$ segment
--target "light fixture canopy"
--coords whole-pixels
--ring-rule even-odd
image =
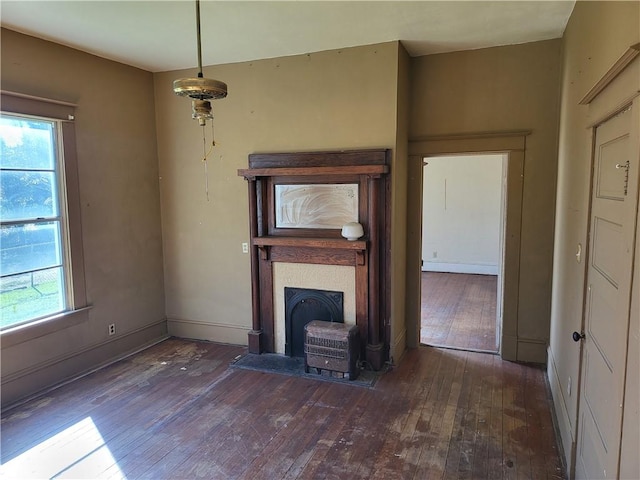
[[[225,98],[227,95],[227,85],[223,82],[216,80],[203,77],[202,66],[201,41],[200,12],[200,0],[196,0],[197,51],[198,57],[198,76],[186,78],[178,79],[173,82],[173,90],[176,95],[188,97],[192,99],[192,118],[197,119],[200,126],[206,125],[206,120],[213,119],[211,103],[207,100]]]
[[[197,78],[186,78],[178,79],[173,82],[173,88],[175,93],[180,96],[184,96],[199,100],[218,99],[223,98],[227,96],[227,85],[223,82],[207,78],[199,77]]]

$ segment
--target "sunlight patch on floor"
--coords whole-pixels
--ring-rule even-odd
[[[117,467],[117,463],[99,431],[90,416],[57,434],[50,437],[0,466],[0,478],[18,478],[22,479],[31,478],[95,478],[100,476],[108,470],[110,478],[127,478]]]

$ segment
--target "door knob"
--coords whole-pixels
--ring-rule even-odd
[[[575,342],[578,342],[586,337],[584,333],[580,333],[576,331],[574,331],[572,335],[572,337]]]

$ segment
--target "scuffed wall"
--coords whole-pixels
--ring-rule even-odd
[[[204,76],[226,82],[229,87],[229,97],[214,102],[216,146],[208,162],[209,202],[205,194],[202,130],[190,117],[190,102],[173,94],[170,82],[177,78],[193,75],[193,71],[167,72],[155,75],[155,94],[160,166],[166,297],[169,331],[177,335],[240,344],[247,344],[247,332],[251,326],[250,259],[241,249],[241,242],[249,242],[248,198],[246,181],[237,175],[237,170],[247,167],[249,153],[342,150],[373,148],[395,148],[396,132],[398,42],[205,68]],[[211,132],[209,126],[204,131],[209,137]],[[398,289],[393,295],[404,296]]]
[[[419,139],[432,136],[490,133],[531,130],[526,140],[520,254],[520,276],[518,290],[518,312],[517,316],[518,360],[545,363],[549,333],[549,316],[551,300],[552,265],[556,173],[557,163],[557,140],[561,47],[560,39],[518,45],[425,56],[412,59],[410,139]],[[417,201],[409,205],[409,218],[416,218]],[[408,284],[407,289],[417,290]]]
[[[627,93],[620,93],[620,98],[601,108],[600,114],[594,114],[593,109],[579,103],[584,96],[630,46],[640,41],[640,4],[636,2],[577,2],[568,24],[563,40],[562,92],[561,115],[559,134],[558,179],[554,262],[548,374],[564,449],[571,470],[574,459],[577,423],[579,362],[580,346],[571,340],[572,331],[581,331],[583,308],[583,294],[585,275],[585,263],[576,261],[576,253],[579,243],[583,248],[587,242],[591,165],[591,124],[600,119],[606,108],[614,109]],[[636,427],[636,437],[630,448],[636,452],[622,457],[621,471],[625,471],[628,461],[636,462],[636,477],[637,473],[638,431]],[[625,414],[624,422],[638,425],[637,408],[634,417]],[[630,355],[637,351],[637,340],[630,344]],[[638,293],[636,281],[635,300],[637,306]],[[568,386],[570,381],[574,385],[570,394]],[[637,357],[628,357],[637,363]],[[640,84],[636,83],[636,91],[640,88]]]
[[[50,42],[2,29],[2,89],[77,104],[75,124],[87,297],[91,307],[85,320],[70,327],[17,343],[11,342],[4,333],[2,340],[2,405],[7,404],[61,382],[157,340],[166,334],[157,158],[152,74]],[[109,337],[107,325],[116,324],[116,337]]]

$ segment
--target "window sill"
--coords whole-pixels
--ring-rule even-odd
[[[88,319],[88,313],[92,306],[88,306],[73,310],[59,313],[27,324],[18,326],[4,330],[0,332],[0,344],[3,349],[41,337],[81,323]]]

